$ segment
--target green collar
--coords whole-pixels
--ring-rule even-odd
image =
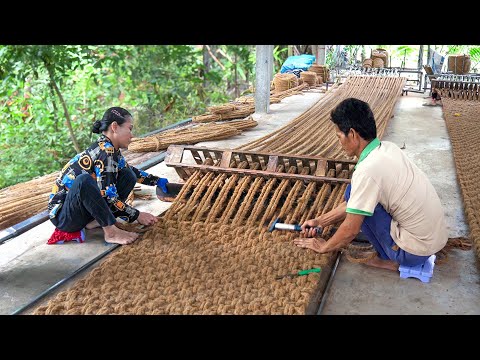
[[[373,150],[381,144],[379,139],[377,138],[375,138],[365,147],[360,155],[359,160],[358,160],[356,165],[355,166],[355,170],[359,164],[369,155],[372,150]]]

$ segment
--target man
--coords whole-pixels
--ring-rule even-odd
[[[381,141],[377,138],[375,121],[372,111],[366,102],[354,98],[350,98],[341,102],[331,113],[337,137],[348,156],[355,155],[358,159],[351,181],[346,190],[345,201],[336,208],[316,218],[305,221],[302,225],[302,233],[308,237],[294,240],[295,245],[321,253],[325,253],[339,249],[350,243],[361,230],[365,235],[378,253],[367,265],[398,271],[399,265],[412,266],[423,264],[429,257],[443,248],[448,240],[443,210],[439,197],[425,174],[407,158],[400,148],[391,142]],[[329,241],[319,238],[313,238],[315,231],[309,227],[326,226],[344,220]]]

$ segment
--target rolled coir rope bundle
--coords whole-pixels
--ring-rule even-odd
[[[258,125],[258,122],[254,120],[252,116],[249,116],[242,120],[237,120],[229,121],[227,125],[232,126],[238,130],[244,130],[250,128],[252,128]]]
[[[210,113],[215,114],[222,114],[235,110],[236,108],[235,104],[228,103],[226,104],[225,104],[214,106],[207,107],[207,109]]]
[[[241,96],[235,99],[235,103],[239,104],[254,103],[255,99],[254,96],[249,96],[243,95],[245,96]]]
[[[363,60],[362,66],[365,68],[371,68],[373,63],[372,59],[370,58]]]
[[[317,83],[317,76],[315,72],[307,71],[305,71],[300,73],[300,78],[306,83],[310,86],[315,86]]]
[[[373,62],[373,67],[376,68],[383,68],[384,66],[384,60],[382,58],[376,57],[378,58],[374,58],[372,64]]]
[[[298,86],[298,78],[293,74],[287,73],[289,74],[280,74],[276,73],[273,79],[274,87],[274,91],[277,92],[284,91],[294,87]]]
[[[192,121],[201,123],[218,121],[222,120],[222,118],[221,114],[201,114],[203,115],[194,116],[192,117]]]
[[[136,152],[142,152],[159,151],[168,148],[169,145],[176,144],[193,144],[202,141],[216,140],[223,139],[240,134],[242,130],[239,130],[233,126],[224,123],[220,124],[212,123],[206,124],[198,124],[193,126],[170,130],[154,135],[143,138],[133,138],[128,148],[129,151]]]
[[[280,99],[297,94],[299,94],[304,90],[309,88],[309,87],[308,83],[305,82],[300,85],[294,88],[286,90],[282,92],[278,93],[275,94],[275,97],[277,97]]]
[[[383,66],[381,67],[387,67],[389,62],[388,61],[388,52],[384,49],[379,48],[372,51],[372,55],[371,56],[372,60],[375,60],[375,58],[381,58],[383,61]]]
[[[324,65],[313,64],[308,68],[308,71],[311,71],[321,75],[323,72]]]
[[[315,72],[317,75],[322,77],[322,81],[321,83],[329,81],[329,70],[327,66],[326,65],[322,65],[314,64],[307,70],[310,71]]]
[[[191,117],[194,123],[205,123],[209,122],[227,120],[234,119],[243,118],[255,112],[255,107],[254,103],[246,103],[242,104],[239,103],[235,104],[236,109],[220,114],[205,114],[198,116]]]
[[[465,74],[469,72],[470,70],[471,64],[470,55],[449,55],[448,60],[448,70],[454,73],[455,74]]]
[[[0,190],[0,220],[0,230],[5,229],[22,221],[47,209],[49,196],[52,190],[55,180],[60,173],[57,171],[29,181],[28,182],[20,183],[4,188]]]

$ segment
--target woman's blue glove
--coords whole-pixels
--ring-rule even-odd
[[[164,193],[167,194],[168,194],[168,190],[166,186],[167,182],[168,184],[168,179],[164,178],[159,178],[157,182],[157,186],[159,186]]]

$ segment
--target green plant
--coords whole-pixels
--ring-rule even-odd
[[[218,104],[232,99],[237,91],[247,88],[253,76],[255,55],[254,45],[220,45],[216,47],[225,54],[216,53],[223,67],[215,62],[209,72],[204,72],[201,47],[188,45],[144,46],[116,45],[101,46],[53,45],[0,46],[0,152],[0,188],[20,182],[58,170],[80,149],[85,148],[97,135],[90,132],[93,121],[101,118],[105,110],[112,106],[123,106],[134,114],[134,132],[137,136],[204,112],[208,104]],[[210,80],[209,87],[203,88],[203,77]]]

